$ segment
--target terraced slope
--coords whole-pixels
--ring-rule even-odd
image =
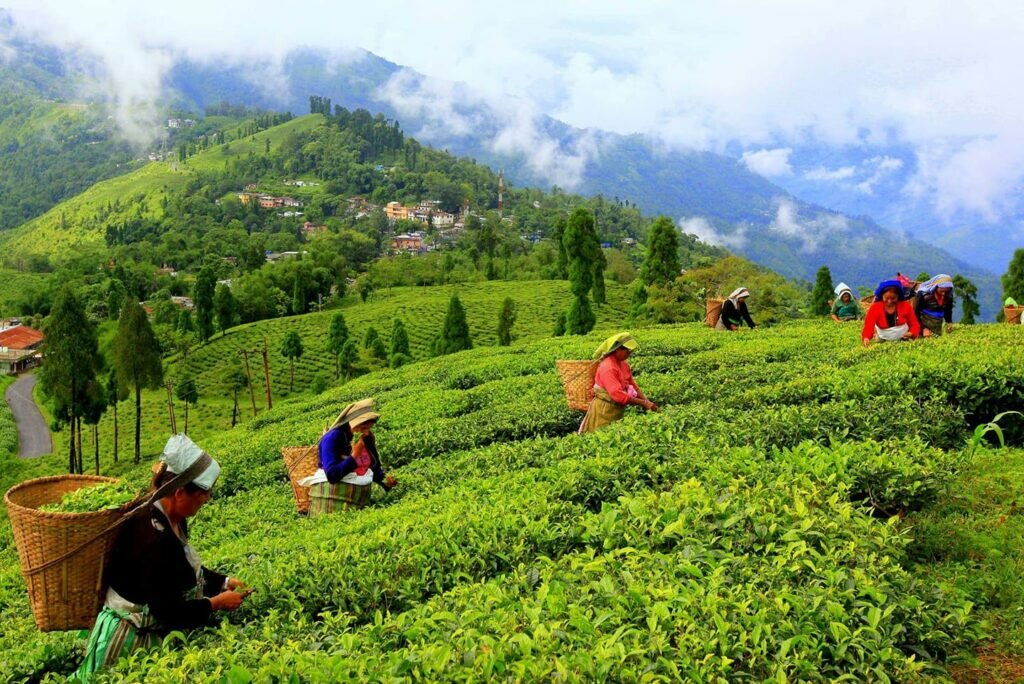
[[[957,582],[934,581],[898,516],[948,500],[953,476],[975,461],[976,453],[961,450],[972,426],[1024,401],[1024,380],[1016,363],[1020,332],[1008,326],[976,326],[938,340],[861,350],[855,328],[806,321],[749,333],[721,334],[696,325],[639,329],[634,369],[641,387],[665,406],[661,415],[636,415],[591,436],[572,435],[580,416],[566,408],[553,367],[553,359],[585,357],[602,336],[529,342],[508,348],[483,348],[360,378],[316,397],[285,404],[237,429],[203,440],[225,469],[218,493],[191,529],[207,564],[234,572],[258,587],[245,606],[221,625],[123,662],[111,676],[113,681],[341,681],[471,681],[874,680],[927,681],[944,676],[946,660],[976,645],[982,625],[970,602],[988,610],[984,593]],[[278,450],[281,445],[310,443],[343,402],[373,395],[384,417],[377,436],[387,466],[401,484],[370,508],[317,521],[296,516]],[[76,635],[35,634],[7,532],[0,553],[0,640],[7,677],[21,681],[73,670],[84,642]],[[1007,424],[1009,440],[1020,442],[1020,428]]]

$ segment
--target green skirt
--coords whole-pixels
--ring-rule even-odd
[[[928,329],[934,336],[940,336],[943,334],[944,320],[942,317],[935,317],[922,313],[919,318],[919,320],[923,328]]]
[[[113,665],[122,657],[137,649],[148,649],[160,641],[159,635],[149,630],[140,630],[133,623],[111,608],[104,606],[98,615],[88,642],[85,659],[77,671],[69,677],[69,681],[89,682],[94,673]]]
[[[626,408],[614,402],[607,391],[598,387],[595,391],[595,397],[590,403],[588,410],[579,428],[579,434],[593,431],[617,421],[623,418]]]
[[[364,485],[357,485],[346,483],[331,484],[326,482],[310,486],[310,505],[308,513],[308,517],[314,517],[324,514],[355,508],[362,508],[370,502],[372,484]]]

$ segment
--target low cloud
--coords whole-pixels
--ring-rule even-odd
[[[599,153],[599,138],[594,134],[586,132],[570,140],[558,140],[543,131],[541,115],[527,102],[513,98],[493,98],[473,91],[465,85],[427,77],[405,69],[395,73],[376,93],[376,97],[392,106],[404,121],[413,120],[419,122],[419,129],[413,132],[414,136],[431,140],[436,147],[472,134],[478,136],[482,134],[489,140],[486,144],[493,153],[523,158],[531,174],[570,190],[580,186],[588,161]]]
[[[803,173],[805,179],[818,181],[833,182],[851,179],[856,173],[856,167],[852,166],[845,166],[834,169],[829,169],[825,167],[819,167]]]
[[[801,218],[798,205],[790,198],[778,198],[777,203],[776,216],[768,229],[785,237],[798,239],[801,243],[801,250],[805,252],[815,252],[824,244],[849,230],[849,223],[847,218],[841,215],[825,212],[821,212],[811,219]]]
[[[717,231],[705,217],[694,217],[688,218],[684,217],[678,220],[679,229],[684,233],[693,235],[706,244],[724,247],[728,249],[741,249],[747,244],[747,228],[739,225],[732,233],[724,233]]]
[[[791,175],[793,171],[789,161],[793,149],[788,148],[763,149],[755,152],[747,151],[741,156],[741,161],[750,171],[766,177],[774,177]]]
[[[874,168],[870,176],[856,185],[856,188],[861,192],[867,194],[873,194],[876,186],[886,178],[899,171],[904,165],[902,160],[897,158],[886,156],[879,156],[866,160],[861,167]]]

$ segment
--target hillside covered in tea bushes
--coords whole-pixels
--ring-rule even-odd
[[[224,467],[216,495],[194,520],[192,541],[209,566],[235,573],[258,589],[244,606],[214,627],[174,639],[160,650],[132,655],[108,675],[109,681],[736,681],[931,681],[946,677],[984,643],[1007,650],[1020,643],[1020,536],[1000,556],[990,550],[990,517],[1012,515],[1012,464],[1022,464],[1022,421],[1004,418],[1003,435],[1014,448],[998,452],[968,446],[975,427],[1024,404],[1019,329],[1008,326],[965,326],[940,339],[862,350],[854,327],[805,320],[726,336],[695,324],[635,330],[641,349],[631,360],[639,385],[664,408],[662,414],[635,414],[593,435],[575,436],[580,415],[566,408],[553,360],[587,357],[603,336],[523,341],[507,348],[483,348],[366,375],[320,394],[288,401],[235,429],[207,435],[201,443]],[[278,448],[312,443],[342,404],[373,396],[383,417],[376,433],[385,465],[401,484],[367,509],[311,521],[297,516]],[[78,633],[38,634],[33,623],[8,528],[0,532],[0,674],[4,680],[34,681],[68,674],[77,666],[85,641]],[[980,478],[993,494],[978,502],[966,498]],[[7,461],[14,480],[30,475]],[[1009,464],[985,481],[992,463]],[[998,535],[1021,530],[1015,520]]]

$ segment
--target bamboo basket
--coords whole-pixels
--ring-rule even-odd
[[[859,299],[859,303],[864,313],[867,313],[871,306],[874,302],[874,295],[868,295]]]
[[[299,480],[312,475],[316,472],[319,466],[319,457],[317,445],[312,446],[282,447],[281,450],[296,502],[297,509],[300,514],[307,514],[310,506],[309,487],[298,484]]]
[[[114,478],[85,475],[60,475],[29,480],[12,487],[5,496],[22,573],[25,579],[35,622],[40,631],[91,629],[104,598],[104,571],[109,562],[119,528],[118,521],[135,502],[128,503],[120,509],[81,513],[42,512],[36,509],[44,505],[59,502],[63,495],[85,486],[118,481]]]
[[[721,315],[721,311],[724,303],[724,299],[714,298],[710,298],[706,300],[706,312],[705,321],[709,327],[716,328]]]
[[[1020,325],[1021,323],[1022,313],[1024,313],[1024,306],[1019,306],[1015,307],[1004,307],[1003,310],[1006,323],[1013,325]]]
[[[556,367],[564,389],[568,406],[572,409],[584,411],[588,410],[592,397],[592,393],[598,362],[591,360],[556,360]]]

